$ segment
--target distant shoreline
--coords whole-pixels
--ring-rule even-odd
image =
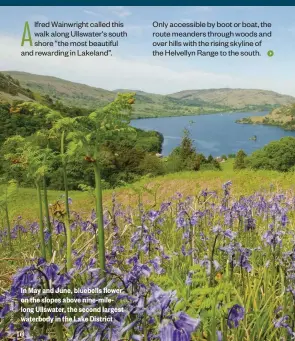
[[[258,125],[271,126],[278,127],[284,130],[285,131],[295,131],[295,127],[294,129],[286,127],[278,123],[274,124],[275,123],[268,123],[258,122],[254,122],[250,120],[246,122],[245,120],[244,122],[241,120],[237,120],[234,122],[238,124],[251,125]]]
[[[252,112],[255,113],[265,113],[265,114],[269,113],[269,110],[244,110],[240,110],[232,111],[234,110],[230,111],[226,111],[212,112],[208,112],[193,114],[191,113],[179,115],[172,115],[152,116],[136,116],[132,117],[132,120],[148,119],[163,118],[179,117],[196,116],[219,115],[217,114],[235,114],[242,113],[240,114]]]

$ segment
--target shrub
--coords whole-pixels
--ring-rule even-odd
[[[206,171],[210,170],[211,171],[215,171],[216,169],[216,168],[212,163],[208,163],[206,164],[201,164],[200,167],[200,171]]]
[[[247,155],[246,154],[243,150],[239,150],[237,154],[236,159],[235,159],[233,168],[236,169],[245,169],[246,167],[246,163],[245,159]]]
[[[163,162],[160,158],[152,154],[146,154],[143,160],[140,162],[139,167],[139,172],[142,174],[163,175],[165,172],[165,170]]]
[[[261,149],[254,152],[248,159],[249,167],[256,169],[265,169],[281,171],[287,171],[294,167],[295,163],[295,137],[285,137],[277,141],[273,141]]]

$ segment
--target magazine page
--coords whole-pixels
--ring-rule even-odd
[[[295,7],[290,4],[229,4],[192,6],[188,3],[131,5],[78,3],[36,3],[28,1],[22,4],[1,2],[0,21],[0,340],[111,341],[291,341],[295,335],[295,214],[295,63]]]

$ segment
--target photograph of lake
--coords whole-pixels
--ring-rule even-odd
[[[160,6],[112,6],[111,1],[104,6],[88,6],[86,2],[65,7],[60,0],[58,6],[5,6],[0,13],[0,341],[295,341],[295,54],[295,7],[239,6],[183,6]]]

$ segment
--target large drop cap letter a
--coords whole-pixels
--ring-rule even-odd
[[[29,42],[31,47],[32,46],[33,46],[32,38],[31,36],[30,29],[28,21],[26,21],[24,27],[24,29],[22,38],[21,47],[22,45],[23,47],[25,42]],[[25,37],[28,36],[27,38]]]

